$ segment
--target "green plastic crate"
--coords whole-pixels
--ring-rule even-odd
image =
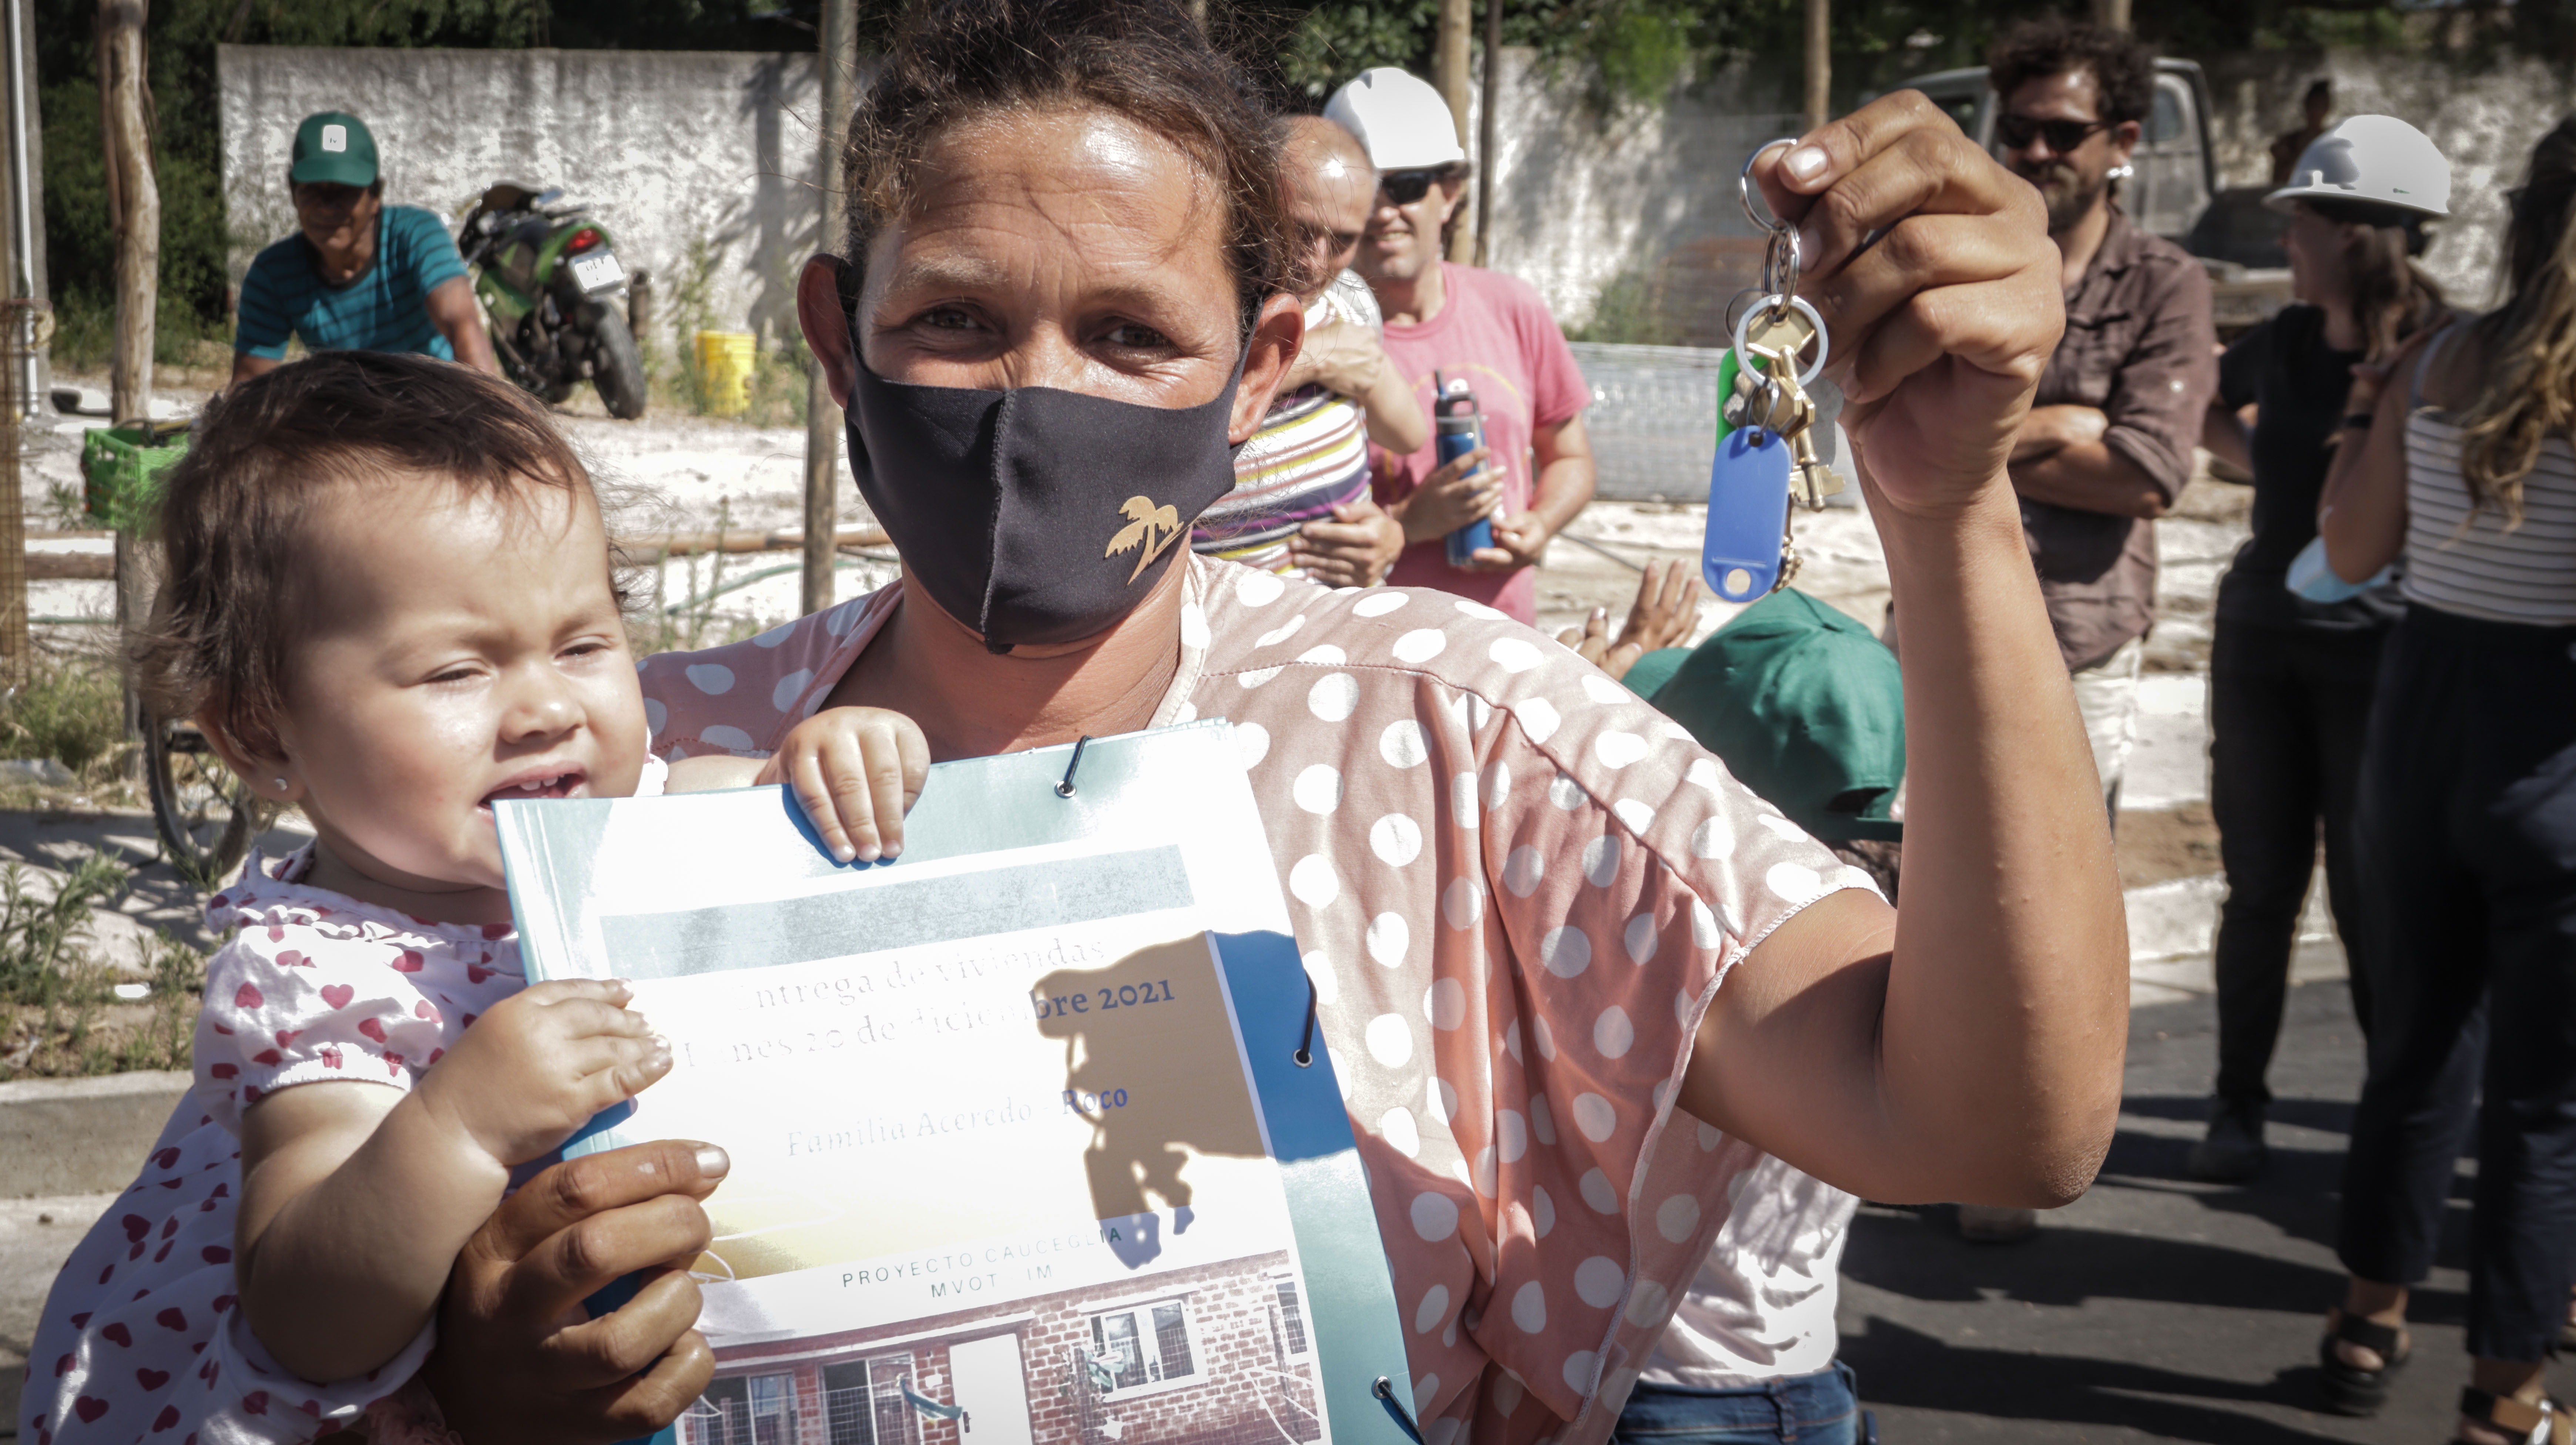
[[[187,434],[184,428],[165,430],[144,425],[130,425],[112,428],[96,428],[86,431],[81,460],[86,515],[100,525],[127,531],[144,529],[157,510],[165,474],[187,453]]]

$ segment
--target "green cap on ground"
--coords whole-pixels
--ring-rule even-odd
[[[290,180],[294,184],[331,183],[360,187],[372,186],[380,176],[376,145],[367,127],[354,116],[334,110],[309,116],[299,124],[293,147]]]
[[[1902,681],[1897,658],[1865,625],[1803,593],[1784,588],[1749,607],[1693,650],[1667,649],[1642,657],[1624,680],[1721,758],[1739,780],[1813,835],[1830,842],[1901,838],[1901,825],[1887,816],[1905,761]]]

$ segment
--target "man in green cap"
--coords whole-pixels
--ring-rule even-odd
[[[307,116],[296,132],[288,180],[301,231],[261,250],[243,280],[239,299],[233,376],[238,382],[282,364],[290,336],[300,338],[308,351],[343,349],[425,353],[498,375],[498,368],[470,277],[440,218],[427,209],[382,204],[383,183],[374,138],[360,120],[341,111]]]

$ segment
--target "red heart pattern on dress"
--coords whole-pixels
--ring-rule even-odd
[[[120,1223],[124,1229],[129,1241],[139,1241],[148,1234],[150,1227],[148,1219],[141,1215],[127,1214],[121,1218]]]
[[[156,1418],[152,1427],[153,1433],[158,1433],[174,1427],[180,1422],[181,1416],[176,1406],[165,1406]],[[191,1435],[189,1439],[193,1441],[195,1437]]]
[[[210,1066],[210,1073],[214,1078],[228,1080],[237,1077],[239,1072],[237,1066],[229,1063],[215,1063]]]
[[[166,1171],[175,1167],[181,1152],[175,1145],[158,1150],[152,1157],[153,1165]]]
[[[363,1035],[379,1044],[386,1043],[387,1036],[383,1023],[377,1018],[371,1016],[360,1021],[358,1028]]]
[[[417,1017],[435,1023],[439,1021],[439,1012],[425,1000],[416,1003],[414,1012]]]
[[[94,1423],[108,1411],[109,1403],[104,1400],[84,1395],[76,1398],[74,1405],[74,1411],[84,1423]]]
[[[344,984],[326,985],[321,991],[322,999],[334,1010],[346,1008],[354,997],[354,987]]]
[[[254,985],[245,981],[238,989],[234,997],[235,1004],[239,1009],[250,1010],[260,1008],[265,1002],[263,993]]]
[[[343,1057],[341,1051],[335,1046],[325,1046],[320,1052],[320,1056],[327,1067],[336,1070],[343,1067]]]
[[[122,1347],[132,1347],[132,1338],[129,1328],[120,1320],[105,1325],[100,1332],[103,1337]]]
[[[425,957],[417,950],[404,950],[391,965],[394,971],[409,973],[421,972],[425,964]]]
[[[136,1371],[138,1381],[145,1390],[158,1390],[167,1384],[172,1377],[166,1372],[143,1367]]]
[[[278,1048],[283,1049],[291,1047],[293,1043],[306,1030],[277,1030],[274,1035]]]
[[[171,1330],[184,1332],[187,1328],[187,1322],[182,1310],[176,1307],[170,1307],[156,1314],[156,1322]]]

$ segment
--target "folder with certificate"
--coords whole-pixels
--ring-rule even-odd
[[[1046,1441],[1402,1441],[1413,1433],[1402,1339],[1374,1216],[1269,851],[1228,725],[1212,721],[1060,748],[934,766],[895,864],[839,866],[820,848],[792,796],[777,788],[641,799],[499,804],[496,811],[529,978],[623,977],[676,1056],[672,1073],[568,1147],[569,1154],[674,1136],[722,1144],[733,1169],[707,1204],[716,1239],[696,1263],[718,1378],[680,1425],[683,1445],[1010,1445]]]

